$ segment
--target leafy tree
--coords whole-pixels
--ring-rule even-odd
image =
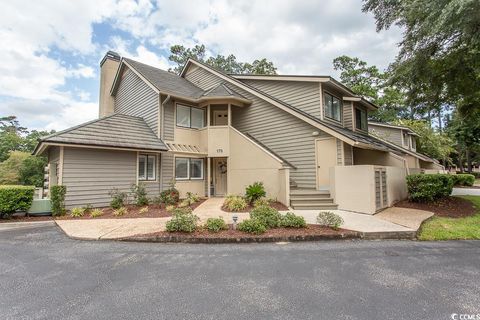
[[[417,151],[435,159],[443,161],[445,163],[451,161],[450,154],[456,150],[452,147],[454,143],[445,133],[434,131],[426,121],[422,120],[416,120],[405,119],[393,121],[395,124],[407,127],[411,129],[418,134],[416,147]]]
[[[205,63],[215,68],[223,71],[227,73],[244,74],[276,74],[277,69],[272,62],[269,61],[265,58],[258,60],[254,60],[251,64],[237,61],[237,58],[232,54],[225,56],[221,55],[211,56],[206,59],[206,49],[204,45],[196,45],[192,48],[186,48],[181,45],[175,45],[170,48],[171,54],[169,60],[177,64],[174,68],[169,70],[170,71],[179,74],[189,58],[192,58]]]
[[[33,185],[37,187],[42,187],[44,183],[44,169],[47,164],[47,157],[35,156],[31,155],[24,159],[21,166],[18,171],[19,184],[26,185]]]
[[[363,11],[373,13],[376,20],[377,31],[388,29],[393,25],[397,25],[403,29],[403,38],[399,45],[400,50],[395,63],[390,66],[394,81],[400,78],[416,86],[416,93],[411,99],[419,99],[425,106],[429,113],[442,105],[437,102],[454,103],[464,114],[479,108],[480,104],[480,15],[480,0],[406,0],[402,1],[380,0],[364,0]]]
[[[23,165],[24,160],[31,156],[29,153],[20,151],[12,151],[9,155],[8,159],[0,163],[0,185],[11,184],[20,184],[20,177],[19,172]]]

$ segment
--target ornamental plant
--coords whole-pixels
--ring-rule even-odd
[[[226,208],[230,211],[239,211],[244,210],[247,206],[248,205],[246,201],[243,197],[230,195],[225,199],[224,204],[225,208]]]
[[[109,194],[112,198],[112,199],[110,203],[111,208],[116,209],[118,209],[124,206],[127,199],[127,194],[128,193],[119,191],[119,189],[115,188],[113,188],[109,193]]]
[[[342,218],[338,215],[332,212],[328,211],[323,211],[325,212],[320,212],[317,217],[317,222],[319,225],[329,227],[333,229],[338,230],[342,223],[344,222]]]
[[[66,211],[65,206],[65,197],[67,189],[66,186],[60,185],[50,186],[50,197],[52,213],[53,216],[59,216],[64,215]]]
[[[294,213],[288,212],[280,218],[280,226],[286,228],[305,228],[306,226],[306,222],[304,218],[300,216],[295,215]]]
[[[453,188],[454,181],[452,175],[444,174],[415,174],[407,176],[407,186],[409,195],[409,199],[414,202],[432,202],[438,199],[450,196],[452,192]]]
[[[222,230],[226,230],[229,228],[228,227],[223,218],[221,217],[217,218],[208,218],[206,222],[205,227],[209,232],[217,233],[221,231]]]
[[[262,182],[254,182],[254,183],[246,187],[245,196],[246,200],[250,203],[252,203],[256,200],[258,199],[266,196],[266,192],[264,186]]]
[[[196,215],[193,214],[191,209],[187,207],[188,208],[177,208],[172,211],[173,215],[171,219],[166,224],[166,230],[169,232],[185,232],[190,233],[195,231],[197,227],[197,223],[199,219]]]
[[[278,210],[275,209],[268,206],[261,206],[254,208],[250,213],[250,218],[253,219],[257,220],[263,224],[266,228],[276,228],[280,225],[281,215]]]
[[[237,229],[243,232],[245,232],[255,234],[261,234],[265,233],[267,229],[265,225],[260,221],[256,219],[247,219],[237,224]]]
[[[140,183],[138,184],[132,184],[131,189],[133,196],[134,200],[134,204],[137,206],[143,206],[148,205],[149,202],[148,197],[147,191],[144,183]]]

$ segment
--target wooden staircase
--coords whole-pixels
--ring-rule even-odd
[[[293,209],[306,210],[336,210],[338,206],[331,197],[330,192],[326,190],[302,189],[292,188],[290,191],[290,205]]]

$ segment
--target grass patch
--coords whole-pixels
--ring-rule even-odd
[[[474,183],[474,185],[480,185],[480,178],[478,179],[476,179]]]
[[[418,235],[419,240],[423,240],[427,241],[432,240],[457,240],[480,239],[480,196],[461,196],[461,197],[473,203],[477,210],[476,214],[470,217],[456,218],[439,217],[435,216],[423,224],[419,236]]]

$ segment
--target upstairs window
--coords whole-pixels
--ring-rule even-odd
[[[327,93],[324,93],[324,96],[325,116],[336,121],[341,121],[341,112],[342,107],[340,99],[337,98]]]
[[[180,127],[193,128],[203,128],[205,125],[205,113],[204,109],[181,105],[177,105],[176,110],[176,125]]]
[[[355,127],[360,130],[367,131],[367,112],[364,110],[356,108],[355,111]]]
[[[409,148],[410,146],[410,139],[409,135],[405,132],[403,134],[403,142],[405,147]]]
[[[138,179],[141,181],[155,181],[156,179],[156,157],[155,155],[151,155],[141,154],[138,158]]]

